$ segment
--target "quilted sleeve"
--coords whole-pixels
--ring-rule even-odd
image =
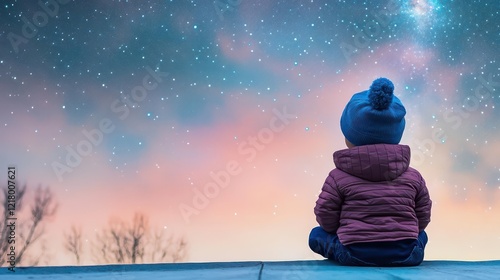
[[[431,212],[432,202],[424,179],[421,177],[420,187],[417,194],[415,201],[415,211],[418,219],[419,227],[419,231],[424,230],[430,222],[431,218]]]
[[[339,226],[340,222],[340,218],[341,206],[343,201],[342,196],[334,179],[331,172],[325,181],[315,207],[314,212],[316,216],[316,219],[320,226],[327,232],[335,234]]]

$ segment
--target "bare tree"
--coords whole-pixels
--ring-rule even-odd
[[[96,240],[92,245],[92,252],[94,259],[97,263],[127,263],[164,262],[168,260],[178,262],[186,259],[186,247],[187,243],[183,238],[178,240],[173,238],[172,236],[168,237],[161,231],[153,231],[149,225],[148,218],[143,214],[137,212],[134,216],[131,224],[123,222],[122,220],[113,220],[107,228],[101,231],[96,234]]]
[[[136,214],[133,219],[132,224],[128,224],[120,220],[112,220],[108,228],[97,234],[97,243],[94,247],[95,255],[100,262],[109,263],[137,263],[142,261],[144,254],[144,248],[146,243],[144,239],[148,226],[147,220],[143,214]]]
[[[49,188],[44,188],[38,187],[35,191],[34,203],[31,209],[31,217],[29,226],[27,228],[27,234],[25,235],[21,231],[20,237],[23,239],[22,246],[17,256],[18,263],[21,263],[25,253],[32,243],[36,242],[45,232],[43,223],[46,219],[54,216],[57,210],[57,204],[55,203],[53,194]]]
[[[173,236],[166,236],[165,230],[160,229],[155,231],[153,235],[148,249],[149,255],[148,261],[153,263],[162,262],[171,262],[175,263],[183,261],[187,258],[187,242],[184,237],[176,238]]]
[[[83,246],[82,241],[82,229],[72,225],[70,233],[65,234],[65,243],[64,245],[65,249],[75,256],[76,260],[76,264],[79,265],[81,262],[82,250]]]
[[[175,263],[184,261],[187,257],[187,242],[185,238],[181,236],[181,238],[174,240],[172,240],[173,248],[171,251],[172,262]]]
[[[33,203],[30,208],[30,215],[28,221],[24,221],[21,219],[15,220],[16,224],[15,229],[16,265],[23,264],[23,260],[27,257],[31,260],[30,265],[36,265],[43,256],[33,257],[28,254],[30,248],[44,235],[45,231],[44,225],[46,221],[54,216],[57,210],[57,205],[53,194],[49,187],[43,188],[39,186],[35,191]],[[4,186],[3,191],[4,196],[3,203],[1,208],[3,213],[1,217],[2,220],[0,242],[0,253],[4,257],[10,247],[9,240],[12,241],[9,237],[10,231],[8,218],[12,212],[12,200],[9,199],[8,188]],[[24,186],[17,189],[15,195],[15,209],[16,217],[22,211],[24,198],[27,188]],[[6,263],[5,258],[0,258],[0,267]]]
[[[132,226],[126,229],[129,240],[125,239],[131,244],[125,244],[126,253],[127,257],[131,260],[131,263],[136,263],[138,260],[142,260],[144,256],[145,246],[145,240],[144,242],[146,231],[149,229],[147,220],[144,215],[140,214],[135,214],[133,220]]]

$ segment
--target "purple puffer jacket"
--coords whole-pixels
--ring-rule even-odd
[[[337,168],[331,171],[324,184],[314,209],[317,222],[325,231],[336,234],[343,245],[365,242],[395,241],[405,239],[416,239],[420,230],[424,230],[430,221],[432,203],[424,180],[419,172],[409,166],[410,158],[410,148],[405,145],[374,144],[336,151],[333,156],[335,164]]]

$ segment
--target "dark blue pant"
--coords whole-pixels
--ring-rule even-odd
[[[311,232],[309,238],[309,247],[315,252],[342,265],[355,266],[417,266],[423,261],[424,255],[424,250],[428,240],[427,234],[423,231],[420,232],[417,240],[401,241],[411,243],[399,244],[392,242],[389,249],[388,242],[381,242],[377,247],[377,243],[373,243],[365,248],[355,245],[355,250],[343,245],[335,234],[331,234],[325,231],[320,227],[315,227]],[[395,248],[408,246],[404,251],[409,251],[398,257],[398,252],[394,251]],[[381,248],[378,251],[373,248]],[[395,256],[390,257],[391,254]]]

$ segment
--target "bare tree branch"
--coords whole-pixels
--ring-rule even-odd
[[[171,254],[172,254],[172,262],[175,263],[183,261],[187,256],[187,242],[184,237],[183,237],[178,240],[174,242],[174,249]]]
[[[136,213],[134,217],[132,226],[129,228],[128,233],[132,241],[130,253],[130,258],[132,263],[137,263],[138,259],[142,260],[144,253],[144,239],[146,232],[148,229],[148,224],[147,220],[143,214]]]
[[[91,252],[93,256],[94,261],[97,263],[110,263],[112,262],[109,256],[110,249],[109,248],[108,239],[105,233],[106,232],[101,233],[97,232],[99,233],[96,233],[96,242],[92,241],[91,242]]]
[[[31,208],[31,224],[28,231],[28,234],[20,250],[17,255],[17,262],[21,263],[23,259],[25,253],[32,243],[36,242],[37,239],[44,234],[43,226],[39,232],[37,232],[41,223],[48,218],[54,216],[57,210],[57,205],[54,201],[54,197],[53,194],[49,188],[38,187],[35,192],[35,198],[34,204]]]
[[[9,190],[7,186],[2,188],[3,197],[1,209],[2,215],[0,218],[1,223],[0,228],[0,255],[5,256],[9,247],[9,228],[7,220],[9,216],[9,211],[14,210],[17,219],[15,225],[15,247],[19,250],[16,255],[16,265],[22,264],[25,257],[29,258],[31,264],[36,264],[40,261],[39,257],[30,257],[26,254],[32,246],[38,242],[45,232],[44,225],[46,221],[55,215],[57,208],[54,196],[49,187],[44,188],[39,187],[35,190],[34,201],[30,208],[31,216],[28,223],[21,218],[24,203],[24,199],[27,188],[25,184],[23,187],[16,188],[15,195],[9,194]],[[0,267],[6,263],[6,259],[2,257],[0,260]],[[12,203],[12,196],[15,196],[14,203]],[[15,209],[11,208],[15,205]]]
[[[133,218],[131,223],[126,223],[120,220],[111,221],[108,227],[96,235],[97,242],[93,242],[93,254],[94,260],[98,263],[143,263],[144,261],[155,262],[163,262],[168,260],[176,262],[183,261],[186,257],[186,251],[187,243],[184,238],[175,239],[171,236],[167,238],[162,230],[158,230],[153,232],[145,215],[140,213],[136,213]]]
[[[160,229],[160,230],[155,231],[153,237],[151,244],[152,248],[150,251],[151,251],[150,262],[154,263],[157,262],[161,262],[165,261],[168,256],[171,242],[172,238],[166,238],[164,233],[165,231]]]
[[[65,244],[64,246],[67,251],[74,255],[76,260],[76,264],[79,265],[81,262],[82,250],[83,246],[82,241],[82,229],[77,227],[73,225],[69,234],[65,234]]]

